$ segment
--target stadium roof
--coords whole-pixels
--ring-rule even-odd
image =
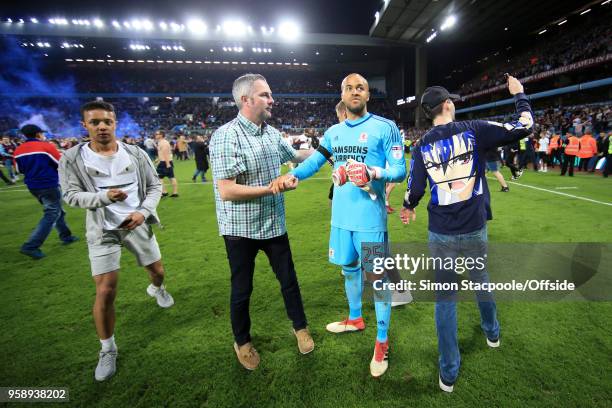
[[[600,5],[604,0],[587,1],[569,0],[564,1],[552,0],[436,0],[385,0],[383,5],[370,29],[370,34],[374,37],[418,43],[426,43],[426,39],[436,31],[435,43],[460,43],[472,46],[476,44],[488,44],[535,35],[548,25],[558,23],[572,15],[576,15],[592,6]],[[452,15],[456,17],[456,24],[453,29],[443,32],[440,28],[447,17]]]
[[[0,18],[0,33],[17,40],[24,49],[50,61],[79,60],[99,62],[103,60],[135,60],[214,61],[271,63],[330,64],[388,60],[408,50],[409,44],[383,38],[375,38],[368,35],[368,28],[373,20],[374,10],[381,5],[379,0],[363,0],[355,8],[354,1],[342,0],[331,2],[324,0],[303,1],[287,0],[280,3],[276,0],[262,0],[255,2],[244,0],[226,0],[222,2],[190,1],[163,2],[158,0],[131,2],[108,0],[103,5],[59,0],[52,2],[29,2],[22,4],[12,3],[3,8]],[[299,35],[290,38],[282,33],[283,21],[293,21],[299,29]],[[190,25],[196,18],[200,25]]]
[[[0,12],[0,21],[10,17],[14,19],[22,18],[27,21],[33,16],[42,22],[51,17],[66,17],[69,21],[73,18],[91,18],[96,17],[109,21],[113,19],[122,20],[130,20],[136,18],[147,18],[151,20],[184,21],[194,17],[201,17],[210,28],[219,22],[231,17],[242,19],[256,27],[263,25],[271,26],[284,19],[292,19],[298,21],[305,33],[368,35],[368,30],[374,18],[374,13],[380,6],[382,0],[307,0],[256,0],[176,0],[172,1],[162,0],[106,0],[102,2],[87,2],[71,0],[56,0],[52,1],[30,0],[26,2],[4,2]]]

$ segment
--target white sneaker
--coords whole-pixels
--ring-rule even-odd
[[[410,291],[400,292],[395,290],[392,294],[392,300],[391,305],[392,307],[404,305],[412,302],[413,298]]]
[[[99,356],[99,361],[97,366],[95,370],[95,380],[100,381],[104,381],[111,377],[115,374],[116,370],[116,361],[118,352],[116,349],[109,352],[100,351]]]
[[[490,338],[486,338],[487,344],[489,347],[494,348],[498,348],[500,345],[500,340],[498,337],[498,339],[494,341],[489,339]]]
[[[450,393],[452,393],[454,388],[454,384],[450,384],[450,385],[444,383],[440,375],[439,376],[439,386],[441,390]]]
[[[173,297],[167,292],[163,284],[158,288],[151,284],[147,288],[147,294],[152,297],[155,297],[159,306],[163,308],[167,308],[171,307],[174,303]]]

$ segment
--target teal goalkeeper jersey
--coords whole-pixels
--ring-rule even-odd
[[[368,232],[387,232],[387,215],[385,205],[385,183],[390,182],[402,182],[406,176],[406,164],[404,156],[403,141],[398,128],[394,122],[376,115],[368,113],[357,120],[347,120],[328,129],[325,133],[319,148],[315,153],[291,172],[301,181],[316,173],[326,163],[326,156],[330,156],[334,163],[334,169],[346,164],[349,159],[364,163],[369,166],[381,168],[382,178],[370,182],[377,197],[373,200],[368,193],[349,182],[339,187],[334,185],[331,226],[353,231]]]

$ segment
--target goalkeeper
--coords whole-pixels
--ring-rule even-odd
[[[349,306],[349,316],[344,320],[327,324],[327,330],[334,333],[354,332],[364,330],[365,324],[362,315],[362,297],[361,249],[362,243],[381,243],[386,249],[387,237],[387,214],[385,204],[385,183],[390,182],[401,182],[406,177],[406,165],[403,152],[403,142],[399,130],[393,121],[368,113],[369,88],[367,80],[359,74],[349,74],[341,83],[341,97],[347,108],[347,120],[331,127],[326,131],[317,151],[298,168],[272,182],[271,187],[275,193],[295,188],[299,181],[314,175],[327,161],[334,162],[333,180],[335,184],[334,188],[329,249],[329,261],[342,267]],[[377,335],[373,357],[370,366],[371,376],[378,377],[384,374],[388,367],[388,332],[391,310],[391,301],[375,291],[375,308],[377,323]],[[384,169],[388,161],[389,167]]]

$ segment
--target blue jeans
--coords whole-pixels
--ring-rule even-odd
[[[201,181],[204,182],[206,181],[206,177],[205,176],[206,170],[202,170],[196,169],[192,177],[194,180],[199,176],[197,175],[201,175]]]
[[[31,234],[26,243],[22,245],[22,250],[34,250],[40,248],[50,233],[54,225],[57,230],[62,241],[68,240],[72,234],[65,221],[65,213],[62,208],[61,201],[61,192],[59,187],[44,189],[31,189],[30,191],[38,200],[43,206],[43,216],[36,227]]]
[[[457,326],[456,291],[440,291],[436,293],[435,320],[438,338],[440,376],[447,382],[454,383],[458,376],[461,361],[457,337]],[[486,225],[481,229],[470,233],[454,235],[447,235],[429,232],[429,238],[430,256],[443,258],[450,257],[455,258],[459,256],[476,258],[485,256],[487,249],[487,230]],[[481,327],[486,337],[492,340],[499,338],[500,328],[496,316],[496,305],[491,292],[477,291],[476,295],[481,317]],[[469,269],[470,281],[477,282],[490,282],[486,268],[481,270]],[[457,281],[457,274],[450,270],[436,270],[436,278],[437,282]]]
[[[8,174],[8,175],[11,180],[14,179],[15,175],[13,164],[13,160],[11,159],[7,159],[4,161],[4,165],[7,170]]]

